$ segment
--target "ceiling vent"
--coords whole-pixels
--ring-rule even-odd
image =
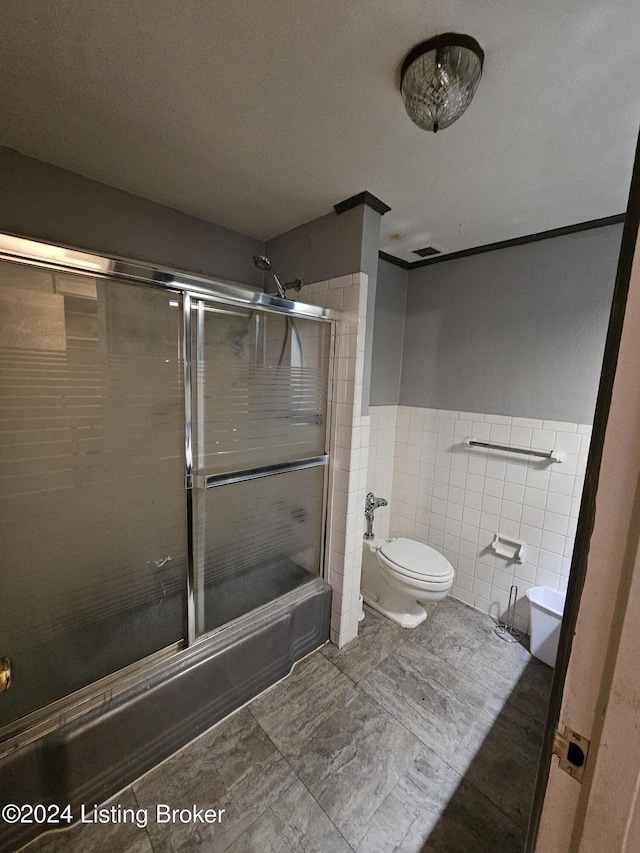
[[[414,253],[421,257],[428,257],[440,254],[441,250],[436,248],[432,246],[429,246],[418,250],[414,250]]]

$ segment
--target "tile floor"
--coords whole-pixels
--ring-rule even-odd
[[[145,828],[134,824],[84,825],[41,837],[24,849],[30,853],[164,853],[186,851],[241,853],[420,853],[518,853],[523,845],[552,670],[531,657],[523,645],[507,644],[495,636],[490,618],[450,597],[432,608],[427,622],[413,631],[405,631],[369,609],[358,639],[341,650],[329,645],[297,664],[291,675],[140,779],[110,802],[129,808],[146,809],[153,819],[157,802],[179,808],[193,805],[226,809],[222,824],[158,824],[151,818]]]

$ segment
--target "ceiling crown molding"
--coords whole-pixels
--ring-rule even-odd
[[[335,205],[334,210],[338,216],[348,210],[363,204],[371,208],[382,215],[390,211],[391,208],[371,193],[365,191],[349,198]]]
[[[621,223],[625,222],[625,213],[587,221],[520,237],[475,247],[468,249],[411,262],[401,259],[382,251],[379,252],[379,258],[404,269],[410,270],[469,256],[552,238]]]

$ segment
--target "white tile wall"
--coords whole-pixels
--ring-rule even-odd
[[[331,625],[331,641],[341,647],[356,637],[358,630],[358,605],[364,525],[364,501],[366,493],[369,454],[370,417],[361,415],[367,292],[367,276],[362,272],[306,285],[300,297],[307,303],[333,308],[343,312],[342,319],[337,325],[331,433],[332,437],[332,459],[329,485],[327,561],[329,582],[333,589]]]
[[[396,420],[389,535],[408,535],[441,550],[457,570],[452,595],[485,612],[503,615],[512,583],[518,585],[517,628],[529,631],[529,606],[525,595],[528,588],[537,584],[564,591],[567,584],[591,431],[590,425],[473,413],[400,406],[371,408],[372,424],[369,483],[376,485],[384,469],[384,488],[388,488],[389,437],[385,425]],[[538,449],[561,449],[566,455],[562,464],[511,453],[467,447],[463,440],[469,435],[482,439]],[[496,555],[490,546],[496,532],[522,539],[527,543],[526,561],[520,564]],[[387,532],[381,525],[380,535]]]
[[[370,417],[371,421],[370,430],[369,467],[367,485],[367,491],[372,490],[377,497],[385,498],[388,502],[388,506],[378,508],[375,513],[374,533],[379,537],[384,538],[389,536],[395,450],[395,441],[398,406],[370,407]],[[361,512],[365,512],[363,503]]]

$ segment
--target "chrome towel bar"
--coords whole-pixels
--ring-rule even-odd
[[[466,437],[465,442],[469,447],[479,447],[499,450],[523,454],[548,459],[554,462],[562,462],[564,458],[564,452],[556,449],[546,451],[487,442],[470,437]]]

